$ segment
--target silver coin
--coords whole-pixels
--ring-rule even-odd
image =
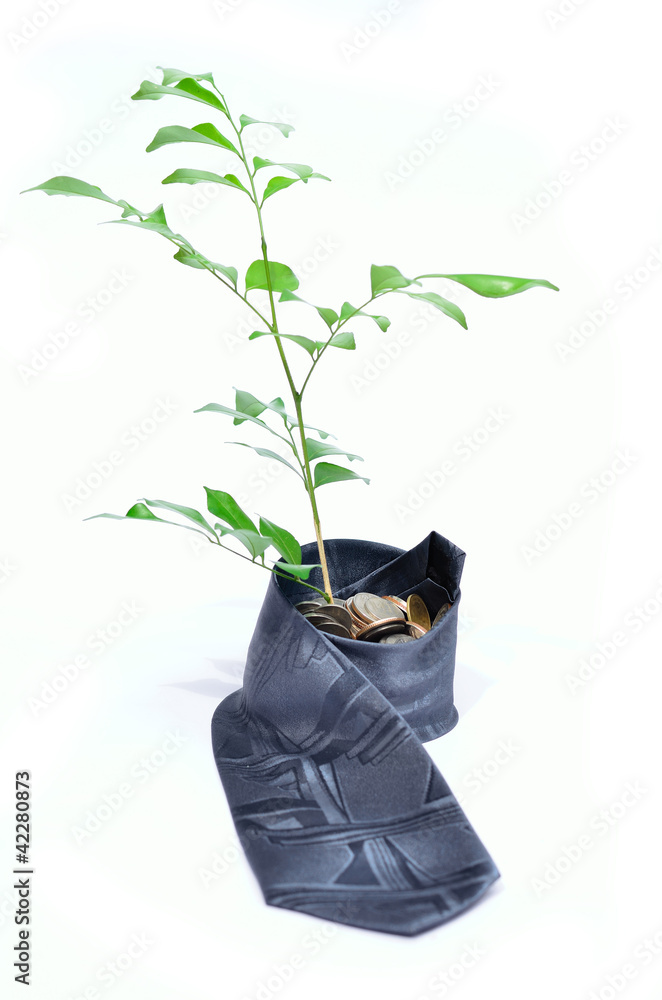
[[[360,628],[368,624],[367,620],[360,617],[355,606],[355,601],[354,597],[349,597],[346,602],[346,609],[350,614],[355,628]]]
[[[403,633],[398,633],[394,634],[388,635],[378,640],[379,644],[396,644],[407,643],[413,641],[415,641],[413,636]]]
[[[399,617],[403,619],[405,618],[403,611],[396,605],[392,602],[384,598],[373,595],[366,599],[364,606],[365,612],[376,621],[388,618]]]
[[[357,616],[366,622],[375,622],[396,617],[404,619],[404,614],[397,606],[383,598],[370,593],[362,592],[354,596],[353,601],[353,608]]]
[[[340,607],[345,608],[346,606],[346,601],[342,599],[338,598],[333,598],[333,600],[332,604]]]
[[[360,592],[353,596],[350,600],[351,601],[350,608],[353,615],[367,623],[373,619],[365,611],[365,603],[368,598],[375,596],[368,593]]]
[[[346,628],[338,621],[330,621],[327,623],[321,624],[317,626],[319,631],[340,637],[348,638],[352,638],[351,631]]]
[[[389,601],[394,604],[399,608],[406,614],[407,608],[406,602],[396,596],[390,595],[382,595],[384,599]]]
[[[326,604],[325,599],[312,599],[298,602],[294,607],[303,614],[312,611],[319,610],[321,604]]]
[[[431,625],[434,626],[445,616],[451,607],[451,603],[444,603],[441,607],[437,613]]]
[[[343,607],[335,604],[327,605],[323,608],[318,609],[311,614],[320,614],[339,622],[351,635],[352,627],[352,619],[350,613]]]
[[[306,613],[304,616],[309,622],[319,628],[320,625],[325,624],[335,623],[335,619],[332,616],[322,612],[317,611]]]
[[[411,621],[406,623],[406,629],[408,633],[411,637],[416,639],[420,638],[425,635],[428,630],[424,628],[417,623]]]
[[[403,619],[392,617],[391,619],[379,621],[366,626],[355,634],[355,637],[360,640],[376,642],[385,636],[404,632],[406,625]]]

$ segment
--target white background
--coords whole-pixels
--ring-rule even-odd
[[[659,31],[651,4],[562,0],[399,4],[380,27],[369,4],[250,0],[182,3],[11,2],[3,8],[2,398],[4,413],[2,575],[2,805],[6,809],[0,857],[0,974],[13,994],[13,907],[13,772],[31,770],[34,802],[33,997],[197,1000],[334,997],[427,998],[657,998],[662,977],[662,920],[659,909],[659,611],[662,606],[659,513],[660,228]],[[261,155],[310,163],[334,180],[294,186],[268,203],[265,214],[272,257],[303,269],[301,295],[325,306],[362,301],[371,262],[396,264],[404,273],[477,271],[548,278],[561,287],[494,302],[454,290],[469,319],[469,332],[442,316],[423,323],[412,300],[394,296],[383,304],[394,325],[383,335],[368,319],[356,324],[357,353],[334,352],[311,387],[308,416],[362,456],[372,482],[331,485],[319,494],[325,535],[367,537],[409,548],[434,528],[467,550],[457,668],[458,728],[429,747],[504,876],[487,898],[462,918],[416,939],[396,939],[266,907],[236,841],[209,743],[209,720],[218,701],[236,687],[267,576],[173,528],[82,519],[102,511],[122,512],[142,495],[200,506],[203,484],[247,496],[247,506],[311,538],[303,494],[249,451],[222,445],[234,436],[224,418],[191,412],[209,401],[232,403],[232,385],[271,395],[286,392],[269,341],[245,342],[247,311],[208,276],[173,263],[169,246],[156,235],[97,223],[118,217],[112,205],[19,192],[57,173],[71,173],[148,209],[164,199],[169,221],[212,258],[244,269],[259,253],[254,222],[236,194],[223,187],[214,199],[187,185],[161,188],[159,180],[177,166],[232,169],[213,149],[176,146],[144,154],[158,126],[210,120],[205,107],[188,101],[126,102],[158,64],[214,74],[234,113],[269,119],[287,114],[297,130],[287,141],[267,134]],[[38,371],[34,359],[72,321],[78,334]],[[102,304],[115,270],[126,284],[89,322],[83,315],[88,297]],[[118,449],[123,461],[100,483],[94,469]],[[292,331],[308,332],[305,306],[288,306]],[[492,408],[507,416],[494,434],[480,431]],[[63,670],[85,653],[88,665],[65,684]],[[171,414],[158,422],[150,416],[160,400],[171,401]],[[459,450],[466,435],[478,445],[468,461]],[[455,472],[442,483],[437,473],[449,459]],[[401,335],[399,357],[383,352]],[[582,658],[595,664],[576,682]]]

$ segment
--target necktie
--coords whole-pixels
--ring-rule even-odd
[[[415,592],[422,596],[432,615],[447,601],[453,606],[430,631],[415,641],[391,645],[333,636],[320,632],[292,606],[311,593],[299,584],[271,577],[248,652],[243,688],[224,699],[213,715],[211,743],[241,844],[260,883],[267,903],[347,924],[402,935],[415,935],[447,921],[471,906],[500,874],[421,742],[447,733],[459,719],[452,700],[460,581],[465,553],[435,531],[409,551],[371,542],[337,539],[324,543],[335,597],[347,597],[359,592],[405,597]],[[317,561],[315,543],[303,547],[303,562]]]

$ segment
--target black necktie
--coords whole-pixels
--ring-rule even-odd
[[[318,631],[292,606],[311,592],[295,583],[271,578],[248,653],[243,689],[232,693],[217,707],[212,724],[213,751],[239,836],[268,903],[347,924],[411,936],[449,920],[473,904],[500,874],[421,742],[447,733],[458,721],[452,693],[463,552],[434,531],[410,551],[358,540],[329,540],[325,546],[336,597],[347,597],[359,591],[405,598],[414,591],[422,596],[433,616],[446,601],[453,606],[428,633],[413,642],[392,645],[331,636]],[[303,547],[303,562],[317,561],[315,544]]]

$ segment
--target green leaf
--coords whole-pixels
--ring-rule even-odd
[[[286,412],[283,400],[279,397],[276,397],[267,404],[266,404],[269,409],[277,413],[291,423],[296,423],[296,418],[290,418]]]
[[[315,308],[330,330],[338,320],[338,316],[333,309],[326,307],[319,307],[315,306]]]
[[[69,176],[60,175],[52,178],[34,187],[20,191],[24,193],[42,190],[48,195],[82,196],[104,201],[116,205],[122,204],[107,196],[99,187]]]
[[[210,534],[214,534],[212,527],[200,512],[190,507],[159,500],[150,500],[144,497],[144,503],[150,507],[170,510],[178,513],[207,530]]]
[[[290,291],[285,291],[280,295],[279,302],[293,301],[297,301],[310,306],[315,309],[330,329],[338,320],[338,316],[333,309],[315,306]]]
[[[222,525],[219,521],[214,524],[214,529],[216,533],[222,536],[229,533],[233,530],[226,525]]]
[[[353,479],[361,479],[368,484],[370,480],[357,474],[350,470],[330,463],[322,462],[315,466],[314,483],[314,488],[316,489],[329,483]]]
[[[292,564],[280,561],[279,561],[273,565],[280,571],[284,571],[300,579],[308,579],[311,571],[315,568],[321,568],[320,564]]]
[[[400,294],[405,294],[414,299],[420,300],[424,300],[432,304],[443,313],[458,322],[464,329],[468,329],[466,318],[463,312],[457,305],[434,292],[417,293],[408,291],[404,291]]]
[[[148,80],[142,81],[139,90],[131,96],[133,100],[157,100],[168,94],[196,100],[213,107],[227,115],[227,110],[219,98],[191,77],[182,77],[177,82],[176,86],[170,85],[166,86],[155,84]]]
[[[139,502],[130,508],[125,515],[118,515],[106,513],[94,515],[83,520],[89,520],[99,518],[106,518],[123,520],[126,519],[139,519],[168,524],[172,525],[199,533],[210,541],[210,537],[205,531],[165,519],[158,517],[151,512],[145,504]]]
[[[391,324],[390,318],[382,315],[376,315],[363,313],[363,315],[366,315],[373,319],[379,327],[382,332],[386,332]]]
[[[193,249],[186,239],[182,236],[173,232],[168,226],[164,210],[163,205],[159,205],[156,209],[143,219],[134,220],[128,219],[111,220],[107,223],[102,224],[115,224],[128,225],[156,232],[161,235],[171,240],[177,240],[184,243],[189,250],[193,253]]]
[[[264,405],[269,409],[273,411],[286,420],[294,427],[297,423],[297,418],[287,413],[282,399],[277,397]],[[255,422],[266,428],[275,434],[267,424],[256,418],[246,416],[235,410],[230,410],[226,407],[220,407],[219,404],[210,404],[202,409],[217,409],[222,412],[237,416],[242,416],[246,419],[251,419]],[[335,436],[313,425],[304,424],[304,428],[315,431],[324,439]]]
[[[134,518],[152,520],[161,520],[148,509],[145,505],[146,504],[138,502],[127,511],[126,518]]]
[[[235,529],[243,529],[257,533],[257,528],[251,519],[229,493],[215,490],[205,487],[208,510],[222,521],[224,521]]]
[[[340,321],[344,322],[351,317],[356,316],[361,316],[373,319],[378,325],[382,332],[386,332],[391,322],[386,316],[380,315],[369,314],[353,306],[348,302],[344,302],[340,314]]]
[[[235,441],[230,441],[225,444],[233,444],[249,448],[262,457],[268,458],[275,460],[291,469],[297,475],[301,478],[301,474],[292,464],[279,454],[273,450],[251,445],[243,442]]]
[[[197,81],[204,80],[214,84],[212,73],[194,74],[189,73],[173,68],[167,68],[159,66],[157,68],[162,70],[163,76],[162,85],[167,86],[172,83],[176,83],[185,78],[190,78]]]
[[[332,434],[312,425],[304,424],[304,428],[308,430],[312,430],[317,432],[321,438],[325,440],[330,437],[335,439],[335,435]]]
[[[123,199],[118,199],[117,204],[123,208],[122,218],[126,218],[129,216],[134,215],[140,218],[147,213],[142,212],[133,206]]]
[[[297,175],[297,177],[307,183],[308,180],[314,178],[330,181],[330,178],[320,173],[314,171],[313,168],[305,164],[286,162],[277,162],[257,156],[253,158],[254,172],[265,167],[281,167]]]
[[[253,157],[254,172],[265,167],[283,167],[295,174],[301,179],[310,177],[313,173],[313,168],[304,164],[278,162],[257,156]]]
[[[334,335],[329,342],[329,346],[350,350],[356,349],[356,343],[353,333],[346,331],[341,331]]]
[[[252,195],[250,193],[234,174],[227,174],[222,176],[215,173],[202,170],[182,168],[176,170],[161,181],[162,184],[181,183],[194,184],[204,182],[212,182],[226,185],[244,192],[252,199]]]
[[[260,517],[259,526],[261,535],[270,537],[274,546],[287,563],[291,564],[300,565],[302,556],[301,546],[291,533],[265,518]]]
[[[372,264],[370,273],[372,294],[374,297],[378,292],[400,288],[415,284],[421,284],[417,279],[408,279],[394,266],[386,265],[380,266]]]
[[[271,178],[265,188],[262,199],[262,203],[279,191],[285,189],[298,182],[298,178],[288,178],[281,176],[277,176],[272,178]]]
[[[267,548],[272,544],[272,539],[268,537],[263,537],[255,530],[240,528],[226,533],[225,537],[234,537],[244,545],[254,559],[262,555]]]
[[[293,425],[297,422],[295,417],[290,417],[286,411],[284,402],[281,397],[276,397],[264,406],[275,412],[284,419]]]
[[[321,348],[322,344],[302,336],[285,334],[280,333],[277,335],[272,331],[254,331],[249,335],[248,340],[254,340],[266,336],[278,336],[282,339],[290,340],[305,349],[310,356],[314,357],[315,353]]]
[[[219,404],[209,403],[193,412],[216,412],[231,416],[236,418],[240,418],[240,422],[243,420],[248,420],[266,430],[273,435],[282,440],[282,436],[275,431],[264,421],[258,418],[242,413],[235,409]]]
[[[297,422],[296,417],[290,417],[286,411],[283,400],[278,396],[269,402],[265,403],[259,400],[250,393],[244,390],[239,390],[235,387],[236,399],[235,404],[238,410],[243,413],[247,413],[253,416],[258,416],[263,410],[268,409],[276,413],[294,426]],[[256,410],[255,407],[262,407],[262,410]],[[233,422],[237,424],[241,422],[236,420]]]
[[[239,152],[230,140],[224,136],[210,123],[202,123],[191,128],[174,125],[160,128],[145,150],[149,152],[169,144],[184,142],[196,142],[224,148],[240,156]]]
[[[269,275],[272,290],[276,292],[293,291],[298,288],[299,282],[295,274],[287,265],[269,260]],[[259,289],[268,289],[267,276],[264,260],[258,259],[249,266],[246,275],[246,290]]]
[[[545,287],[559,292],[559,288],[548,281],[543,279],[531,279],[485,274],[428,274],[419,276],[420,278],[435,277],[445,278],[461,284],[478,294],[486,297],[497,298],[505,297],[522,292],[534,287]]]
[[[257,120],[249,116],[241,114],[240,117],[240,132],[249,125],[258,124],[265,124],[270,125],[279,130],[284,137],[288,137],[290,133],[294,130],[293,126],[283,123],[275,122],[271,121]]]
[[[350,453],[342,449],[336,447],[330,444],[323,443],[307,437],[306,440],[306,447],[310,461],[314,461],[321,457],[331,455],[345,455],[350,461],[357,460],[363,461],[362,457],[356,454]]]
[[[267,404],[263,403],[248,391],[235,389],[235,408],[242,413],[250,416],[257,417],[267,409]],[[235,419],[233,424],[238,425],[243,421],[240,419]]]
[[[207,270],[212,269],[221,273],[227,277],[236,289],[238,277],[238,272],[234,267],[226,266],[220,264],[209,260],[198,252],[192,253],[184,249],[180,248],[174,256],[174,259],[183,264],[196,268]]]

